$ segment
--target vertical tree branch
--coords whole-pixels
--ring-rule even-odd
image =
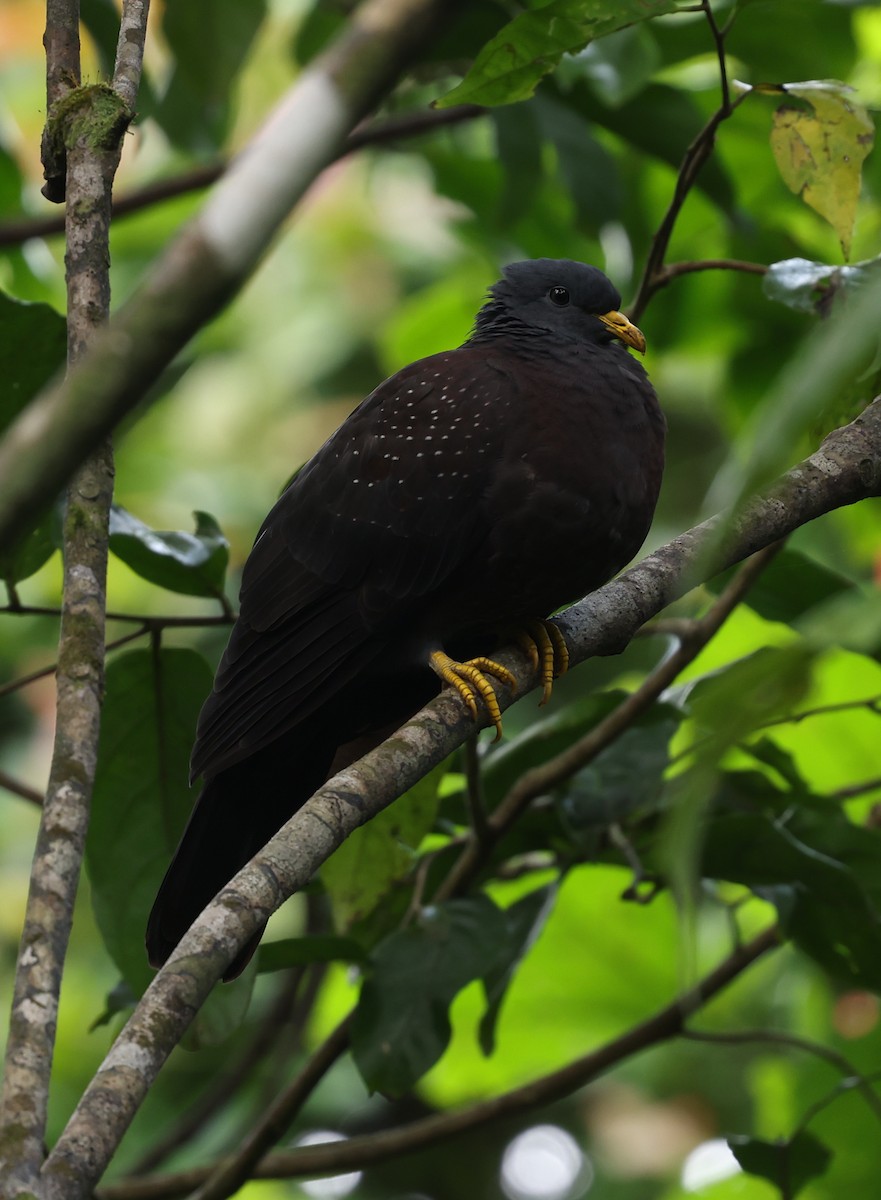
[[[56,730],[50,775],[32,867],[28,900],[16,976],[2,1099],[4,1140],[2,1174],[9,1196],[34,1189],[43,1158],[49,1086],[62,975],[85,842],[96,763],[104,680],[105,603],[109,512],[113,487],[113,458],[109,442],[102,443],[76,471],[67,487],[64,526],[64,574],[57,679]],[[127,99],[107,87],[65,87],[70,79],[79,80],[79,65],[71,61],[79,15],[78,0],[50,0],[46,35],[48,115],[44,145],[65,168],[68,326],[68,365],[77,363],[110,313],[109,230],[112,185],[131,111]],[[147,5],[126,5],[129,22],[119,43],[126,57],[121,74],[125,94],[134,96],[144,39],[132,34],[133,8],[145,24]]]

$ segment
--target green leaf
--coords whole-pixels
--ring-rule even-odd
[[[833,265],[811,261],[803,258],[791,258],[771,264],[762,281],[763,292],[770,299],[793,309],[825,315],[836,297],[846,295],[865,285],[881,266],[881,259],[877,258],[850,265]]]
[[[109,1025],[113,1018],[122,1013],[130,1011],[136,1005],[138,998],[125,980],[120,980],[106,996],[104,1009],[93,1021],[89,1027],[90,1033],[103,1026]]]
[[[479,1043],[485,1055],[491,1055],[495,1047],[495,1031],[504,998],[520,964],[540,934],[553,909],[559,887],[554,884],[534,890],[503,911],[507,935],[499,945],[494,960],[482,977],[487,1001],[487,1008],[479,1026]]]
[[[555,68],[564,54],[580,52],[592,40],[631,24],[677,10],[675,0],[545,0],[530,11],[522,12],[506,25],[481,50],[463,81],[435,104],[441,108],[463,103],[471,103],[491,106],[510,103],[529,98],[542,78]]]
[[[780,1189],[781,1195],[793,1200],[807,1183],[825,1173],[833,1156],[828,1147],[810,1133],[803,1131],[796,1134],[793,1138],[770,1142],[743,1136],[732,1136],[727,1139],[730,1149],[745,1172],[766,1179]]]
[[[729,771],[723,778],[722,798],[727,806],[738,804],[748,810],[711,815],[705,831],[701,867],[704,876],[743,884],[778,907],[782,927],[801,949],[846,986],[879,990],[881,983],[881,833],[851,825],[835,803],[804,795],[795,800],[791,793],[776,791],[768,779]]]
[[[852,99],[853,89],[836,80],[813,81],[776,85],[760,85],[759,91],[781,93],[804,102],[801,107],[783,103],[775,112],[771,140],[775,160],[787,186],[832,225],[839,239],[846,260],[849,255],[861,183],[862,164],[874,143],[874,125],[866,109]]]
[[[194,534],[178,531],[155,531],[119,506],[113,505],[110,518],[110,550],[142,578],[176,593],[199,596],[222,598],[224,581],[229,555],[228,542],[213,517],[203,512],[195,512],[196,530]]]
[[[212,685],[212,671],[203,657],[188,649],[134,650],[114,658],[108,665],[101,733],[86,856],[96,920],[108,950],[126,983],[139,995],[152,977],[144,949],[144,929],[152,902],[195,799],[188,786],[189,758],[199,710]]]
[[[42,388],[66,364],[66,321],[48,305],[20,302],[0,291],[0,435]],[[55,549],[52,535],[54,517],[48,512],[6,552],[0,558],[0,577],[11,586],[35,573],[51,556]]]
[[[556,148],[559,170],[575,206],[579,228],[595,232],[605,224],[618,218],[623,204],[623,191],[617,160],[596,138],[584,118],[550,96],[536,96],[535,105],[544,138]]]
[[[646,812],[658,807],[664,792],[664,775],[669,762],[669,743],[682,719],[683,713],[669,704],[656,703],[587,766],[578,771],[566,789],[560,805],[567,831],[576,844],[584,844],[599,829],[625,820],[637,811]]]
[[[812,654],[804,644],[796,643],[777,647],[764,647],[697,681],[688,691],[688,708],[700,727],[720,735],[725,745],[732,744],[773,717],[789,712],[805,694],[811,682],[810,669]]]
[[[503,168],[503,187],[499,209],[499,222],[502,228],[508,228],[529,212],[543,179],[542,143],[534,105],[528,105],[517,110],[501,107],[493,111],[492,118],[496,131],[496,147],[499,160]]]
[[[660,64],[661,56],[654,36],[647,24],[629,26],[601,39],[592,41],[574,61],[564,61],[560,68],[571,69],[573,75],[586,80],[600,101],[607,107],[614,108],[636,98],[647,85]]]
[[[164,9],[162,27],[174,64],[168,88],[152,113],[169,137],[181,148],[203,153],[216,151],[225,136],[235,93],[235,81],[266,14],[266,0],[169,0]]]
[[[372,969],[364,983],[352,1026],[353,1057],[368,1088],[390,1095],[404,1094],[440,1058],[449,1042],[451,1031],[448,1009],[456,994],[470,982],[483,976],[506,936],[505,917],[489,898],[481,895],[471,899],[453,900],[441,906],[424,909],[417,923],[386,938],[374,952]]]
[[[433,825],[438,809],[438,787],[446,770],[441,763],[392,805],[352,833],[321,867],[320,876],[329,897],[336,928],[344,932],[369,917],[388,893],[412,871],[420,842]]]
[[[263,974],[319,962],[324,963],[336,961],[362,963],[366,961],[366,954],[360,943],[352,938],[330,936],[309,935],[300,937],[261,943],[256,960],[258,973]]]
[[[56,518],[54,513],[50,512],[24,537],[7,550],[0,552],[0,576],[8,586],[15,584],[30,577],[44,565],[56,550],[55,533]]]
[[[582,117],[609,131],[647,155],[664,162],[678,172],[685,150],[705,122],[705,117],[692,97],[668,85],[657,83],[648,86],[634,99],[615,107],[608,107],[598,100],[591,88],[582,83],[567,89],[555,87],[553,82],[546,85],[543,93],[575,111]],[[704,165],[694,184],[727,213],[735,208],[735,191],[731,178],[714,156]],[[652,113],[652,120],[647,122],[646,113]]]
[[[66,358],[66,322],[50,305],[20,302],[0,291],[0,434],[4,431],[29,402],[64,365]],[[27,353],[22,353],[22,347],[27,347]]]
[[[766,620],[792,624],[816,606],[837,596],[852,593],[855,586],[853,581],[797,550],[786,547],[767,565],[749,591],[744,602]],[[722,592],[739,568],[734,567],[710,579],[706,586],[716,596]]]

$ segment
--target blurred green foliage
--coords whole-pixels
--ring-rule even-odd
[[[399,1098],[372,1097],[348,1058],[327,1075],[296,1126],[360,1132],[492,1095],[558,1068],[636,1025],[775,918],[791,941],[740,977],[692,1020],[710,1034],[781,1030],[846,1056],[848,1069],[870,1076],[881,1069],[879,946],[881,673],[879,501],[800,528],[751,594],[665,696],[615,744],[535,806],[492,851],[471,897],[427,909],[402,931],[401,920],[448,871],[469,820],[458,761],[346,845],[317,883],[273,918],[261,973],[203,1023],[202,1050],[176,1053],[126,1139],[113,1168],[122,1175],[180,1124],[273,1020],[273,1046],[191,1144],[170,1153],[162,1167],[202,1161],[231,1147],[303,1058],[359,1000],[354,1059],[369,1084]],[[383,116],[417,112],[441,96],[502,104],[482,116],[350,156],[323,174],[244,292],[183,352],[153,398],[117,436],[117,501],[108,601],[112,612],[220,618],[200,628],[173,627],[112,657],[89,857],[62,994],[49,1139],[56,1137],[121,1021],[92,1028],[122,976],[135,995],[149,980],[138,931],[189,804],[185,763],[199,704],[225,637],[218,590],[234,605],[237,575],[255,531],[285,481],[380,378],[410,360],[462,342],[484,291],[506,260],[543,255],[596,262],[632,300],[687,148],[720,104],[719,57],[706,15],[689,6],[535,1],[468,4],[385,103]],[[830,225],[779,174],[770,137],[799,123],[779,112],[783,98],[817,114],[805,81],[831,79],[863,135],[881,99],[881,5],[817,0],[716,0],[735,106],[675,220],[666,263],[732,260],[773,270],[700,269],[669,277],[642,315],[649,369],[670,420],[669,465],[651,547],[810,450],[821,433],[860,409],[878,391],[874,320],[858,297],[881,253],[881,156],[866,157],[854,228],[838,209]],[[592,1087],[543,1111],[367,1171],[357,1197],[498,1198],[500,1154],[517,1129],[548,1119],[570,1130],[594,1164],[593,1194],[606,1200],[674,1200],[687,1194],[680,1170],[691,1148],[727,1134],[746,1173],[695,1189],[712,1200],[875,1195],[881,1166],[878,1114],[826,1058],[791,1045],[746,1037],[738,1043],[669,1040],[632,1059]],[[169,1],[154,11],[140,111],[116,185],[118,197],[236,152],[305,63],[342,27],[351,6],[339,0]],[[639,638],[620,658],[589,663],[558,684],[550,710],[538,720],[530,699],[506,716],[507,741],[482,753],[484,802],[492,810],[521,775],[593,728],[662,656],[664,642]],[[63,360],[61,325],[44,306],[64,308],[63,240],[52,235],[6,244],[0,253],[0,426],[13,416]],[[39,192],[42,5],[16,0],[0,67],[0,226],[46,214]],[[0,992],[7,1007],[38,809],[0,787]],[[35,788],[45,781],[53,715],[49,680],[0,695],[0,770]],[[111,239],[114,302],[122,302],[201,198],[185,191],[116,221]],[[60,572],[50,517],[1,573],[25,607],[57,606]],[[11,681],[54,661],[54,620],[29,612],[0,616],[0,666]],[[86,79],[105,71],[116,37],[111,3],[84,2]],[[277,1014],[289,967],[306,964],[315,986],[304,1037]],[[632,889],[637,862],[651,878],[700,879],[693,922],[683,920],[670,892]],[[499,42],[516,36],[522,73],[497,72]],[[296,1184],[264,1183],[243,1190],[253,1200],[302,1195]],[[676,605],[679,618],[703,612],[720,580]],[[114,639],[137,631],[138,623],[112,622]],[[677,873],[686,845],[702,857]],[[331,907],[348,938],[333,937]]]

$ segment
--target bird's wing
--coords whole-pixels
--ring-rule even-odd
[[[244,570],[239,618],[219,667],[213,692],[202,711],[192,765],[193,774],[213,775],[282,736],[335,694],[406,629],[407,618],[488,536],[481,502],[494,464],[499,458],[506,381],[482,354],[466,346],[410,365],[376,389],[305,466],[265,520]]]

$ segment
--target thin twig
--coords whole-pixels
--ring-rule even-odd
[[[647,710],[716,633],[733,610],[745,596],[759,574],[779,551],[781,543],[775,543],[756,554],[743,565],[703,617],[689,623],[687,632],[677,649],[657,666],[636,690],[628,695],[613,711],[573,744],[546,762],[524,773],[513,786],[488,818],[481,839],[471,838],[436,894],[436,902],[461,894],[485,862],[492,848],[511,827],[529,804],[538,797],[554,789],[594,759],[627,729]]]
[[[772,926],[743,946],[737,947],[724,961],[696,985],[649,1018],[604,1045],[559,1069],[496,1097],[453,1112],[434,1114],[400,1128],[329,1144],[311,1146],[267,1156],[252,1172],[253,1179],[283,1179],[356,1170],[431,1146],[464,1133],[471,1135],[477,1130],[498,1121],[536,1110],[567,1096],[642,1051],[679,1035],[688,1019],[761,957],[780,944],[778,928]],[[189,1193],[207,1177],[205,1167],[153,1179],[123,1180],[95,1190],[96,1200],[171,1200]]]
[[[222,614],[199,616],[154,615],[139,613],[127,613],[108,610],[105,617],[109,621],[136,623],[143,626],[145,630],[159,630],[167,628],[195,628],[230,625],[236,620],[236,612],[224,610]],[[57,618],[61,616],[61,608],[49,606],[30,606],[18,604],[14,605],[0,606],[0,615],[35,616],[43,616]]]
[[[450,109],[424,110],[377,121],[354,130],[345,141],[337,158],[365,149],[430,134],[438,129],[472,120],[486,114],[486,109],[475,105],[461,105]],[[168,179],[155,181],[114,200],[112,210],[114,222],[160,203],[206,189],[222,176],[228,165],[224,160],[199,166]],[[43,238],[63,233],[64,215],[53,215],[18,219],[0,223],[0,247],[18,245],[32,238]]]
[[[741,260],[722,258],[677,262],[661,266],[656,274],[656,283],[658,288],[663,287],[673,279],[686,274],[710,270],[725,270],[760,275],[766,275],[769,269],[765,264]]]
[[[676,221],[701,169],[711,156],[715,142],[716,132],[721,123],[730,117],[744,96],[731,100],[727,76],[724,42],[726,30],[720,30],[707,0],[702,0],[701,9],[705,14],[712,34],[720,66],[720,82],[723,102],[688,147],[681,164],[670,204],[652,240],[642,277],[630,313],[634,321],[638,322],[650,299],[672,276],[664,274],[663,264]]]
[[[840,801],[844,801],[858,797],[872,791],[881,790],[881,777],[877,777],[860,783],[854,784],[844,788],[838,789],[830,794],[833,798]]]
[[[848,1086],[859,1090],[876,1119],[881,1123],[881,1099],[869,1083],[867,1078],[842,1054],[822,1044],[783,1031],[754,1029],[731,1032],[712,1032],[684,1028],[681,1033],[682,1037],[689,1040],[710,1043],[733,1045],[743,1045],[756,1043],[786,1046],[801,1050],[822,1059],[834,1067],[849,1081]]]
[[[261,1017],[255,1036],[236,1061],[214,1081],[211,1089],[177,1120],[166,1136],[152,1144],[131,1170],[132,1176],[140,1176],[154,1170],[170,1155],[193,1140],[216,1114],[238,1093],[241,1086],[251,1075],[255,1067],[273,1048],[291,1021],[292,1008],[307,969],[301,966],[291,973],[268,1012]]]
[[[293,1081],[270,1107],[265,1115],[247,1136],[237,1151],[218,1166],[192,1196],[191,1200],[224,1200],[235,1193],[253,1174],[253,1168],[265,1154],[283,1135],[314,1089],[348,1047],[350,1018],[346,1017],[313,1054]]]
[[[58,666],[57,662],[18,678],[0,687],[0,698],[23,688],[42,679],[52,676],[56,673]],[[108,643],[104,647],[105,654],[145,635],[151,631],[147,625]]]
[[[20,797],[39,807],[43,805],[43,794],[18,780],[4,771],[0,770],[0,788]]]

